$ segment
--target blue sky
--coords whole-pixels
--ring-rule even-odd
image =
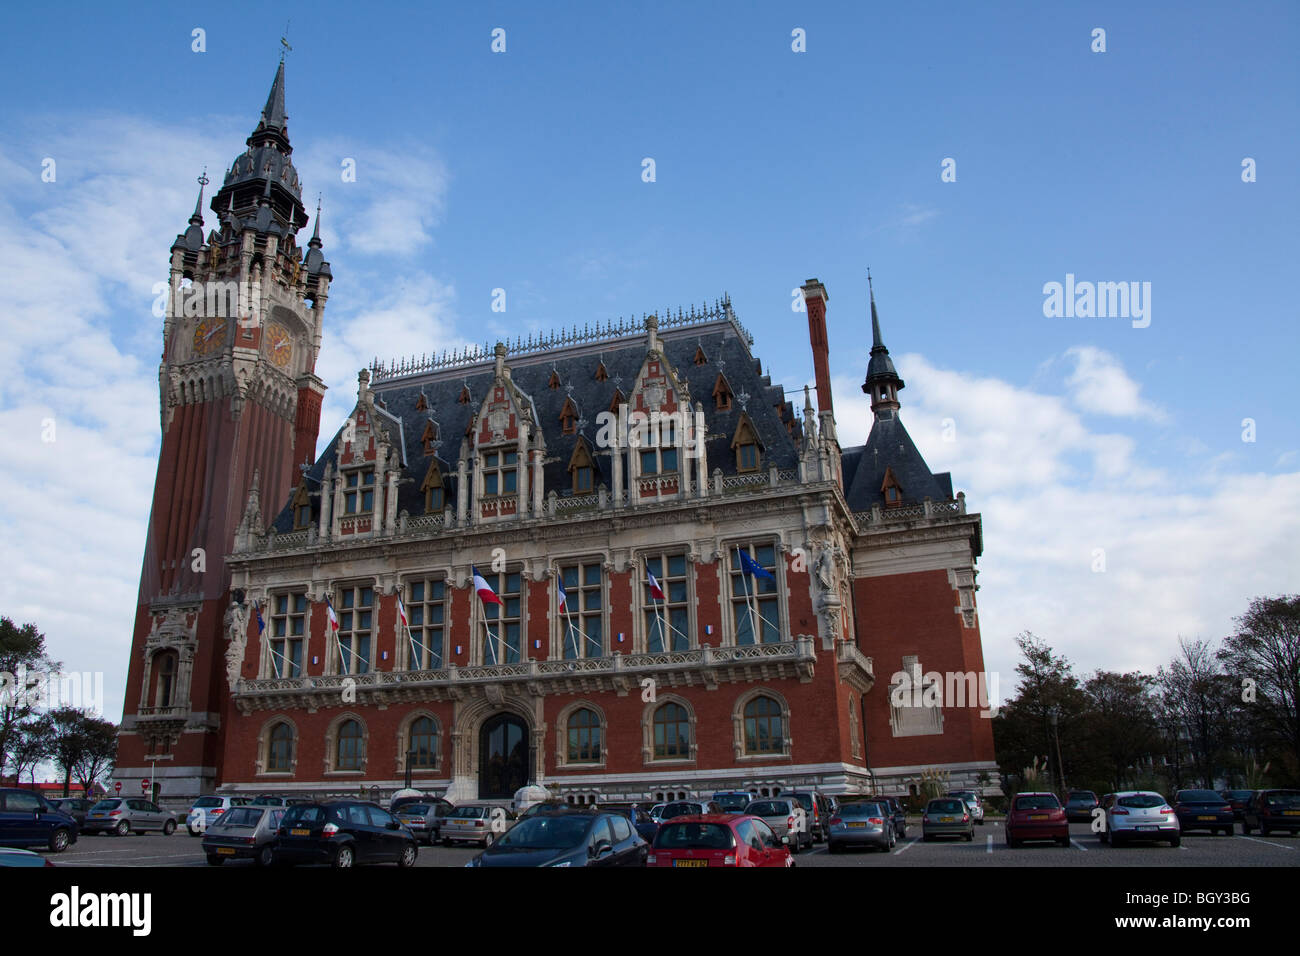
[[[186,223],[202,165],[214,179],[241,150],[270,86],[285,18],[289,18],[288,123],[306,198],[323,194],[325,245],[335,275],[319,369],[330,388],[321,430],[327,438],[348,411],[359,366],[384,357],[712,300],[726,290],[775,380],[795,389],[812,378],[805,315],[791,311],[791,291],[811,275],[826,283],[837,406],[844,441],[863,441],[870,420],[857,389],[866,366],[867,266],[871,266],[886,339],[907,382],[901,415],[936,470],[948,469],[986,520],[980,615],[989,665],[1011,675],[1014,633],[1032,628],[1086,668],[1153,668],[1174,653],[1177,636],[1221,637],[1253,595],[1296,589],[1300,432],[1296,417],[1296,271],[1300,189],[1291,164],[1300,151],[1300,13],[1294,4],[935,4],[564,4],[382,5],[327,2],[214,8],[63,6],[11,9],[0,70],[0,308],[0,422],[17,452],[0,488],[1,556],[22,569],[0,587],[0,613],[39,622],[68,666],[106,670],[110,696],[120,692],[158,443],[156,375],[161,323],[150,315],[151,284],[166,278],[167,248]],[[1124,318],[1044,318],[1043,284],[1078,280],[1151,282],[1151,326],[1139,330]],[[53,446],[39,443],[39,422],[52,415],[62,428]],[[341,182],[342,158],[357,160],[357,183]],[[489,51],[494,27],[506,29],[506,53]],[[507,290],[507,313],[489,310],[496,287]],[[57,182],[41,181],[43,158],[57,160]],[[191,52],[193,28],[206,30],[206,53]],[[1106,53],[1091,52],[1093,28],[1106,30]],[[1242,183],[1243,158],[1256,160],[1257,182]],[[655,159],[656,182],[642,182],[642,158]],[[806,53],[791,51],[793,29],[806,30]],[[1094,548],[1106,550],[1106,573],[1090,569]],[[1256,442],[1242,442],[1242,419],[1255,419]],[[941,440],[943,418],[955,420],[957,441]],[[941,182],[941,161],[951,157],[957,181]]]

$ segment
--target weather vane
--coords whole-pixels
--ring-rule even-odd
[[[280,56],[280,60],[283,64],[286,52],[292,52],[292,47],[287,40],[287,35],[289,31],[289,25],[292,20],[287,20],[284,34],[280,39],[280,43],[282,47]]]
[[[205,187],[211,180],[206,176],[206,166],[204,166],[203,171],[201,175],[197,180],[201,187]]]

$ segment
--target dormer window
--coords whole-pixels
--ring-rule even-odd
[[[578,414],[577,409],[570,396],[566,400],[563,408],[560,414],[563,434],[577,434],[576,422]]]
[[[887,466],[884,478],[882,482],[881,491],[884,497],[886,506],[897,506],[902,504],[903,490],[891,468]]]
[[[435,423],[431,419],[426,422],[421,438],[423,449],[425,455],[433,455],[435,451],[434,442],[438,441],[438,429]]]
[[[653,427],[649,433],[651,447],[643,447],[640,452],[641,474],[646,476],[673,473],[678,470],[678,457],[677,446],[679,437],[676,425],[671,417],[657,420],[657,442]]]
[[[420,489],[425,494],[425,513],[437,513],[443,511],[445,504],[443,478],[438,462],[435,460],[431,462]]]
[[[374,493],[375,473],[373,468],[367,468],[346,473],[344,487],[345,515],[372,513],[374,509]]]
[[[419,395],[416,406],[416,411],[427,411],[428,407],[428,403],[425,395],[422,391]]]
[[[742,411],[731,445],[736,455],[737,470],[742,473],[759,471],[761,466],[761,445],[754,425],[748,414]]]
[[[459,404],[469,404],[471,401],[471,396],[467,384],[464,385],[460,394],[457,400]]]
[[[517,490],[518,453],[514,451],[488,452],[483,457],[483,492],[485,496],[495,496],[505,494],[514,494]]]
[[[720,373],[715,383],[712,393],[715,400],[715,406],[717,410],[722,411],[730,410],[732,406],[732,398],[733,394],[731,388],[724,375]]]
[[[568,469],[572,477],[573,494],[578,495],[591,493],[593,489],[594,473],[594,462],[585,438],[579,438],[569,462]]]
[[[616,390],[611,401],[609,409],[611,414],[617,414],[620,405],[626,403],[626,398],[621,390],[616,388]]]
[[[294,530],[305,530],[311,523],[311,510],[310,499],[305,476],[295,492],[292,502],[292,507],[294,518]]]
[[[555,390],[561,387],[561,382],[558,373],[555,369],[552,369],[548,383],[548,389]]]
[[[707,357],[703,351],[702,346],[698,346],[693,360],[693,364],[699,366],[707,363]]]
[[[594,376],[596,381],[603,382],[610,378],[608,372],[602,360],[598,365],[598,366]]]

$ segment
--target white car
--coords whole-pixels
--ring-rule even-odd
[[[974,822],[978,825],[983,825],[985,821],[985,811],[982,799],[976,790],[956,790],[948,792],[945,796],[961,798],[968,808]]]
[[[199,837],[226,812],[234,807],[247,805],[251,802],[249,798],[213,795],[201,796],[193,805],[186,819],[187,830],[192,837]]]
[[[1179,847],[1181,839],[1181,827],[1177,815],[1165,797],[1153,791],[1125,791],[1106,795],[1102,801],[1106,814],[1106,826],[1099,835],[1101,842],[1118,847],[1137,840],[1168,841],[1172,847]]]

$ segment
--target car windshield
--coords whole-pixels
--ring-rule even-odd
[[[222,799],[217,797],[200,797],[193,805],[195,809],[218,807],[222,806]]]
[[[812,797],[808,794],[795,793],[790,795],[791,799],[796,800],[805,811],[811,811],[813,807]]]
[[[955,800],[932,800],[927,809],[927,812],[934,813],[955,813],[964,812],[965,807],[962,801],[954,799]]]
[[[787,816],[792,811],[788,801],[768,801],[756,801],[749,804],[744,811],[750,815],[764,817]]]
[[[1269,794],[1264,799],[1265,804],[1272,808],[1289,808],[1300,809],[1300,791],[1287,791]]]
[[[114,799],[110,800],[103,800],[96,803],[92,809],[92,811],[98,811],[111,810],[117,808],[121,801],[119,800]]]
[[[1225,801],[1223,797],[1216,792],[1207,790],[1185,790],[1179,792],[1177,796],[1178,802],[1185,803],[1194,803],[1223,804]]]
[[[432,809],[430,804],[413,803],[400,806],[397,812],[408,815],[421,815],[429,813]]]
[[[1163,796],[1151,793],[1139,793],[1118,798],[1116,802],[1121,807],[1133,809],[1151,809],[1165,805]]]
[[[1019,795],[1014,798],[1013,809],[1018,810],[1034,810],[1059,809],[1060,803],[1055,795],[1047,794],[1037,795]]]
[[[1072,791],[1069,795],[1069,802],[1096,801],[1096,796],[1093,792],[1087,791]]]
[[[736,812],[743,811],[748,804],[751,798],[749,794],[715,794],[714,799],[725,811],[732,812]]]
[[[234,809],[223,815],[219,826],[226,827],[256,827],[260,821],[264,811],[260,808],[246,807],[241,807]]]
[[[325,815],[322,807],[314,805],[296,805],[287,810],[282,821],[283,826],[292,826],[306,824],[318,824],[324,821]]]
[[[730,828],[725,825],[717,823],[684,822],[666,824],[660,828],[655,840],[655,847],[659,849],[729,849],[735,844]]]
[[[471,819],[479,819],[484,817],[488,808],[480,806],[468,806],[458,808],[453,815],[458,818]]]
[[[666,819],[673,817],[700,813],[701,809],[699,803],[678,802],[668,804],[662,809],[661,816]]]
[[[517,849],[565,849],[575,847],[582,843],[594,817],[556,814],[533,817],[519,823],[499,840],[497,845]]]

